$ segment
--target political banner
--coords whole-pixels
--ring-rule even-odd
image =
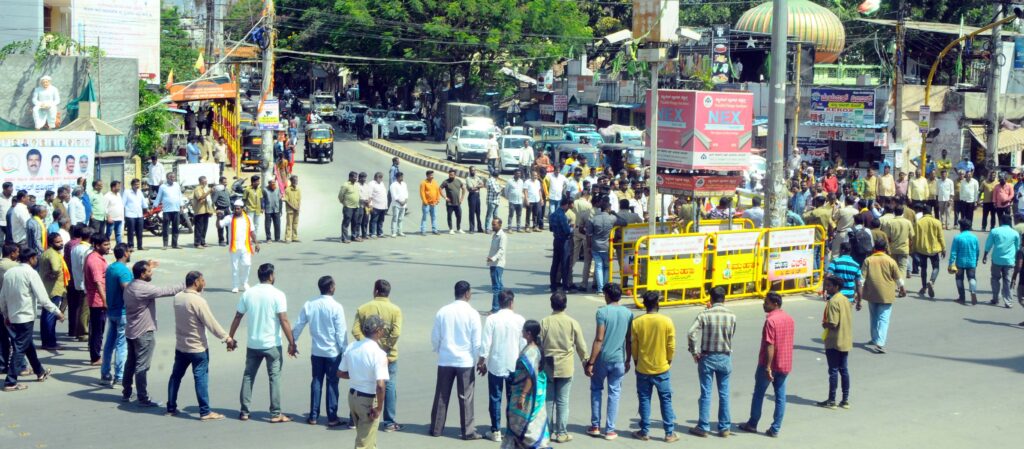
[[[3,174],[3,181],[12,182],[16,190],[26,190],[40,201],[47,190],[55,191],[61,186],[66,185],[75,186],[77,178],[84,177],[91,183],[95,169],[95,157],[96,133],[91,131],[19,131],[17,132],[0,132],[0,170]]]
[[[720,255],[714,256],[712,274],[712,285],[723,285],[739,283],[755,282],[760,270],[755,264],[756,253],[746,253],[742,254]]]
[[[281,121],[280,115],[279,100],[275,99],[268,99],[264,102],[257,121],[260,130],[277,130],[281,129],[280,123]]]
[[[823,122],[828,124],[851,125],[875,125],[875,91],[870,89],[811,88],[809,120],[815,122]],[[852,140],[832,137],[827,140]],[[842,129],[846,132],[856,132],[852,129]]]
[[[776,281],[807,278],[811,277],[814,263],[813,261],[814,251],[810,250],[795,250],[770,253],[768,256],[767,276],[769,281]]]
[[[670,290],[676,290],[701,287],[704,283],[704,266],[700,254],[693,255],[695,256],[676,259],[649,260],[647,267],[647,280],[646,284],[647,290],[659,291]]]

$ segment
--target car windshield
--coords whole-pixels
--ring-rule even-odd
[[[568,125],[565,129],[569,131],[580,133],[589,133],[596,132],[596,127],[589,125]]]
[[[368,110],[368,107],[362,106],[354,106],[350,108],[350,111],[355,114],[359,114],[364,113]]]
[[[334,103],[334,99],[333,97],[323,96],[318,96],[314,98],[314,103],[319,104],[332,104]]]
[[[471,129],[461,129],[458,137],[465,139],[489,139],[489,134],[487,130]]]
[[[397,113],[393,115],[395,120],[408,121],[418,121],[419,117],[413,113]]]
[[[321,129],[313,130],[311,134],[311,138],[316,139],[327,139],[331,137],[331,134],[329,130]]]
[[[526,144],[528,140],[526,139],[511,139],[507,138],[503,140],[503,148],[518,149],[525,148]]]

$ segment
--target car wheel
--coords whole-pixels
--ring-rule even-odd
[[[452,160],[452,158],[450,146],[447,146],[446,144],[446,159],[450,161]]]
[[[461,154],[457,148],[456,147],[455,156],[455,160],[457,163],[461,163],[462,162],[462,158]]]

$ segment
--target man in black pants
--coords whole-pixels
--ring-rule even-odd
[[[276,181],[272,180],[268,182],[266,191],[264,193],[263,205],[265,216],[265,229],[266,241],[270,241],[281,242],[281,214],[282,202],[281,197],[277,189],[277,185]],[[273,239],[270,232],[273,227]]]
[[[230,213],[231,205],[231,200],[230,195],[227,189],[227,178],[222,176],[219,180],[219,184],[213,187],[213,202],[216,212],[218,221]],[[216,226],[218,234],[218,242],[220,246],[225,246],[229,232],[228,227]]]
[[[9,391],[25,390],[27,386],[18,383],[18,377],[24,368],[26,358],[40,383],[49,377],[50,369],[44,369],[37,356],[32,338],[37,304],[47,311],[56,315],[60,321],[64,321],[64,316],[45,294],[46,290],[41,278],[34,268],[38,263],[38,253],[33,249],[27,248],[19,252],[19,260],[20,264],[7,270],[0,288],[4,292],[0,297],[0,314],[4,314],[7,327],[0,330],[9,334],[13,350],[8,360],[7,373],[3,388],[4,392]],[[10,251],[5,247],[5,253]]]
[[[469,220],[469,233],[480,232],[485,232],[481,220],[481,214],[480,191],[484,186],[484,180],[480,177],[476,176],[476,172],[475,167],[470,167],[468,176],[465,180],[465,185],[468,192]]]
[[[562,200],[559,207],[549,218],[549,227],[554,235],[552,261],[549,275],[550,279],[550,288],[552,292],[561,289],[568,292],[571,281],[570,272],[571,268],[572,238],[572,228],[566,215],[571,203],[567,200]]]
[[[465,190],[463,182],[456,177],[456,172],[453,168],[448,171],[448,178],[440,184],[441,197],[446,201],[447,217],[447,221],[449,229],[449,234],[464,233],[461,229],[462,210],[461,205],[465,195]],[[452,218],[453,212],[456,218],[456,226],[452,228]],[[479,212],[479,204],[477,209]]]

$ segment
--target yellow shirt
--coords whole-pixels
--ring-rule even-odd
[[[929,191],[929,183],[926,177],[918,177],[909,182],[908,196],[911,201],[925,201],[928,199]]]
[[[288,210],[293,212],[299,210],[301,205],[301,190],[297,187],[293,186],[289,186],[285,191],[285,196],[284,201],[286,205]]]
[[[917,221],[913,249],[916,254],[933,255],[945,251],[945,246],[942,226],[939,221],[929,214],[925,214]]]
[[[910,245],[914,238],[914,226],[908,219],[902,217],[895,217],[886,221],[881,225],[881,229],[887,236],[889,243],[889,253],[893,255],[908,255],[910,252]]]
[[[263,193],[262,187],[253,188],[251,185],[246,187],[243,193],[243,199],[246,211],[250,213],[261,214],[263,213],[262,205]]]
[[[341,187],[339,192],[338,199],[343,205],[343,207],[351,209],[359,207],[360,197],[360,189],[357,183],[346,181]]]
[[[996,185],[998,185],[998,180],[990,182],[986,181],[981,183],[981,203],[993,203],[993,191]]]
[[[864,279],[864,283],[862,291],[862,298],[869,302],[887,304],[893,303],[896,298],[896,289],[901,278],[901,271],[893,258],[882,252],[876,252],[864,260],[861,268]]]
[[[865,188],[863,196],[865,200],[873,200],[877,198],[877,193],[878,187],[877,183],[878,179],[877,175],[869,178],[865,178]]]
[[[674,324],[670,318],[658,313],[647,313],[638,317],[634,318],[631,331],[631,340],[632,350],[637,372],[642,374],[651,375],[661,374],[668,371],[674,356],[676,335]]]

